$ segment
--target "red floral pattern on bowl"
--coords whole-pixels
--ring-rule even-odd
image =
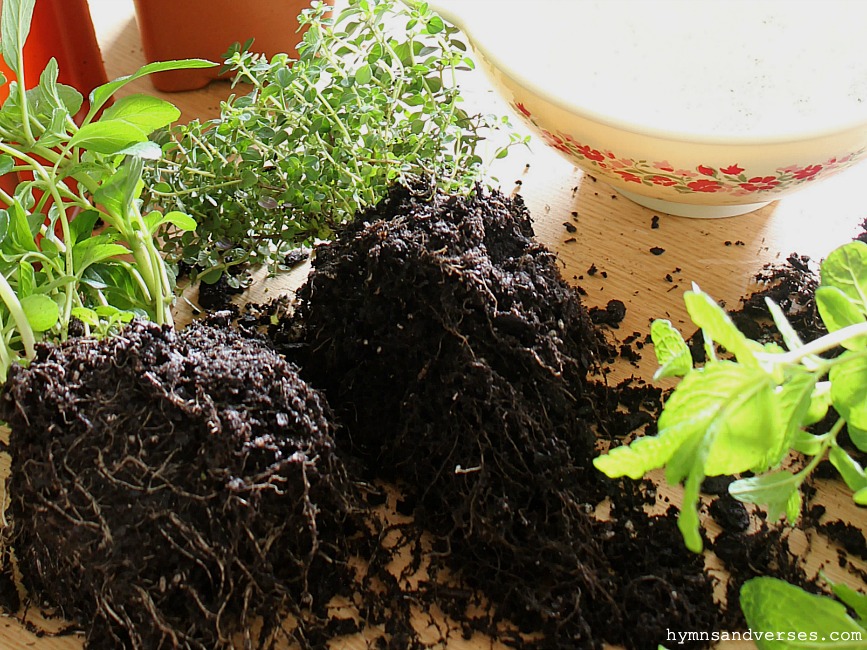
[[[610,176],[618,178],[624,183],[671,189],[681,194],[700,193],[724,194],[733,197],[748,197],[752,200],[762,200],[762,195],[776,193],[813,180],[820,175],[825,176],[850,166],[860,159],[867,149],[863,148],[845,155],[807,164],[794,164],[777,168],[773,174],[754,174],[735,162],[727,161],[723,164],[699,164],[693,169],[677,168],[665,160],[658,161],[638,160],[622,157],[609,150],[594,148],[578,141],[567,133],[545,129],[534,118],[531,112],[521,102],[515,102],[511,105],[519,114],[532,123],[546,143],[572,159],[581,167],[597,169]]]

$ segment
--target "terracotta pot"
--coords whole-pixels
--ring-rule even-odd
[[[56,58],[58,65],[58,82],[75,87],[86,99],[76,119],[82,118],[88,109],[86,97],[96,87],[108,82],[100,50],[92,22],[87,0],[38,0],[35,5],[29,34],[24,49],[24,85],[29,89],[38,84],[41,73],[51,58]],[[0,189],[11,195],[21,179],[15,172],[0,176]],[[0,56],[0,69],[9,81],[16,77]],[[9,83],[0,86],[0,102],[5,101],[9,93]]]
[[[232,44],[254,38],[252,49],[270,56],[282,52],[295,56],[295,47],[301,40],[303,34],[298,33],[298,17],[302,10],[310,7],[310,0],[249,0],[242,2],[235,0],[135,0],[136,13],[145,56],[149,62],[189,58],[202,58],[222,63],[224,54]],[[219,76],[219,67],[214,68],[161,72],[150,77],[157,90],[168,92],[190,90],[203,87]]]
[[[38,84],[41,72],[52,57],[58,61],[60,82],[74,87],[86,97],[93,88],[107,82],[105,69],[90,14],[87,0],[40,0],[35,4],[30,33],[24,47],[25,67],[25,85],[29,88]],[[8,79],[15,79],[14,75],[0,58],[0,69]],[[8,83],[0,88],[0,102],[8,96]]]

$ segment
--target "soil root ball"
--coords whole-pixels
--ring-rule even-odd
[[[613,564],[605,553],[635,544],[636,530],[597,521],[592,514],[607,488],[593,468],[595,407],[587,373],[612,353],[574,290],[562,279],[555,256],[534,238],[530,216],[520,199],[480,191],[470,197],[419,194],[398,186],[387,199],[338,233],[334,241],[316,249],[311,276],[299,293],[292,346],[307,379],[324,390],[345,424],[349,442],[375,472],[397,481],[413,504],[416,521],[440,537],[441,561],[496,603],[497,614],[530,632],[544,631],[543,648],[600,647],[603,640],[638,647],[657,647],[659,627],[634,622],[626,608],[650,582],[631,572],[648,571],[647,561],[626,554]],[[701,561],[684,552],[674,525],[668,525],[677,571],[651,586],[666,593],[659,616],[670,628],[709,629],[715,625],[694,612],[717,611]],[[637,525],[647,517],[639,511],[619,512]]]
[[[0,415],[11,427],[10,525],[5,534],[6,549],[13,549],[30,594],[59,608],[84,628],[89,648],[221,648],[246,635],[247,647],[263,647],[285,613],[322,612],[335,585],[344,582],[341,541],[356,523],[353,492],[335,450],[330,412],[322,396],[300,379],[294,367],[260,343],[243,338],[227,329],[195,324],[181,332],[136,322],[119,335],[100,341],[77,339],[58,347],[42,346],[29,368],[14,368],[2,394]]]

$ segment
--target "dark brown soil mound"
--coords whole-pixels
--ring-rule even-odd
[[[353,450],[365,457],[370,472],[399,481],[418,524],[438,535],[433,571],[446,567],[459,571],[466,584],[484,591],[500,615],[529,632],[544,631],[541,648],[600,647],[603,640],[639,648],[656,648],[668,629],[716,629],[718,612],[701,558],[685,551],[672,517],[648,518],[642,508],[645,501],[632,484],[610,483],[592,468],[597,417],[588,371],[611,354],[572,287],[562,280],[554,255],[534,240],[530,217],[520,200],[479,193],[473,197],[421,196],[397,187],[389,198],[340,232],[333,243],[317,248],[313,273],[299,295],[294,337],[284,349],[297,355],[310,383],[323,389],[343,419]],[[613,521],[597,522],[592,512],[606,494],[613,497]]]
[[[119,336],[99,342],[81,339],[58,347],[42,347],[29,369],[14,368],[3,392],[0,416],[11,425],[12,474],[7,487],[11,498],[6,543],[13,548],[28,590],[83,626],[91,648],[220,648],[239,630],[249,634],[258,618],[264,620],[263,638],[247,639],[256,648],[286,613],[321,612],[343,578],[344,550],[335,544],[353,533],[352,489],[335,454],[331,419],[323,397],[304,383],[289,364],[261,344],[213,327],[194,325],[180,333],[138,323]]]

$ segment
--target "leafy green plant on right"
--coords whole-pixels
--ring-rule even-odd
[[[651,333],[659,365],[655,378],[682,377],[659,415],[657,435],[640,437],[593,460],[596,467],[610,477],[642,478],[650,470],[664,467],[667,482],[685,486],[678,524],[688,549],[702,551],[698,495],[705,476],[753,474],[730,483],[729,493],[742,502],[765,506],[772,521],[784,516],[793,525],[801,515],[802,486],[823,459],[828,459],[852,492],[855,504],[867,506],[867,474],[850,449],[840,445],[844,431],[857,451],[867,452],[867,244],[856,240],[833,251],[820,265],[820,283],[815,293],[816,306],[828,333],[809,342],[802,340],[777,304],[765,300],[784,345],[757,342],[746,337],[717,303],[695,285],[684,296],[689,317],[702,331],[707,361],[697,368],[682,336],[667,319],[652,322]],[[867,633],[863,624],[867,597],[843,585],[831,585],[835,595],[857,614],[857,620],[849,617],[844,606],[830,597],[808,595],[799,588],[772,578],[757,578],[746,582],[741,592],[741,605],[750,627],[793,630],[795,639],[767,637],[757,643],[761,649],[866,647]],[[850,640],[833,642],[828,635],[816,634],[816,630],[845,630]],[[816,616],[803,618],[803,607],[808,605]]]
[[[708,362],[694,368],[690,351],[680,333],[666,319],[653,322],[651,333],[660,367],[654,377],[683,377],[665,404],[658,423],[658,435],[639,438],[594,460],[595,466],[609,476],[639,478],[652,469],[665,467],[668,482],[684,485],[684,497],[678,524],[688,547],[695,552],[702,550],[698,511],[699,489],[706,476],[756,474],[731,483],[730,493],[741,501],[765,506],[772,520],[784,515],[793,523],[799,516],[802,500],[800,488],[822,459],[827,457],[853,492],[856,504],[867,505],[867,474],[853,456],[837,442],[844,429],[856,448],[867,453],[867,244],[856,240],[833,251],[821,264],[821,281],[814,298],[828,334],[809,342],[802,341],[777,305],[767,300],[769,310],[785,344],[755,342],[743,335],[723,309],[696,286],[684,295],[688,314],[703,333]],[[780,468],[792,451],[802,454],[808,461],[797,471]],[[806,428],[826,418],[832,423],[825,433],[813,434]]]

